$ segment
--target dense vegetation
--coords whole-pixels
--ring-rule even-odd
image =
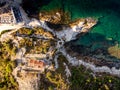
[[[11,35],[18,36],[23,37],[21,36],[25,37],[38,38],[38,39],[41,38],[48,38],[53,39],[54,37],[54,35],[50,32],[40,27],[38,28],[32,28],[34,29],[26,28],[21,28],[18,30],[16,31],[18,32],[15,32]]]
[[[27,53],[36,54],[34,53],[38,54],[42,53],[46,54],[48,51],[50,47],[54,45],[54,41],[50,40],[44,40],[46,41],[39,39],[34,39],[30,38],[32,39],[28,38],[22,38],[24,39],[20,40],[20,47],[25,47],[27,51],[25,52]],[[34,44],[35,41],[37,44]]]
[[[15,61],[11,61],[11,57],[14,57],[16,53],[17,49],[14,45],[10,39],[9,41],[2,43],[0,43],[0,90],[8,90],[6,89],[13,90],[11,89],[17,90],[18,88],[17,84],[12,74],[12,72],[16,65]]]
[[[67,59],[64,57],[66,56],[64,56],[60,53],[58,57],[58,62],[59,68],[58,68],[54,71],[50,71],[46,70],[44,74],[46,75],[40,75],[42,76],[42,80],[40,81],[41,83],[40,90],[46,90],[44,89],[51,90],[55,90],[53,89],[62,90],[69,90],[69,86],[70,86],[67,81],[66,79],[67,79],[66,75],[65,74],[65,65],[62,63],[67,63]]]
[[[46,31],[42,28],[36,28],[32,29],[26,28],[22,28],[20,29],[16,32],[12,34],[15,36],[17,36],[15,35],[22,37],[22,38],[19,42],[19,47],[25,47],[26,49],[26,53],[30,53],[35,54],[36,53],[37,54],[44,53],[44,54],[48,52],[49,48],[55,46],[55,42],[53,34],[50,32]]]
[[[89,70],[82,66],[78,67],[73,67],[71,68],[72,76],[70,78],[71,84],[72,82],[71,86],[71,90],[119,90],[120,88],[120,79],[106,74],[99,74],[101,73],[94,74]]]

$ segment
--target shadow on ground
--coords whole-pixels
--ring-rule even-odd
[[[22,6],[26,12],[30,15],[37,14],[38,13],[40,8],[45,5],[46,5],[51,1],[49,0],[23,0],[22,5]]]

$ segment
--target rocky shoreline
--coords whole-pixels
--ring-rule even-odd
[[[75,42],[73,41],[70,42],[66,43],[65,46],[66,51],[71,55],[73,56],[71,57],[75,57],[79,59],[82,59],[86,62],[95,64],[97,66],[108,66],[109,68],[116,67],[114,68],[119,69],[120,67],[120,60],[115,57],[110,56],[104,49],[102,51],[102,49],[94,51],[92,52],[88,50],[90,49],[87,49],[87,46],[85,50],[83,46],[76,45],[72,44]]]
[[[95,19],[88,17],[90,18],[84,18],[71,22],[69,22],[69,17],[61,11],[54,11],[56,12],[46,13],[48,12],[40,13],[40,19],[36,20],[37,19],[33,19],[27,20],[30,22],[25,22],[22,26],[15,30],[12,30],[8,32],[1,34],[0,40],[1,44],[7,43],[8,45],[7,41],[11,42],[13,46],[17,47],[16,48],[15,55],[9,54],[9,58],[17,63],[16,67],[14,68],[12,73],[18,83],[19,87],[19,90],[39,90],[40,84],[42,84],[42,81],[41,74],[45,74],[43,76],[45,77],[45,81],[48,81],[47,84],[49,83],[50,85],[53,84],[53,86],[58,86],[54,89],[68,90],[67,84],[70,83],[68,78],[72,76],[71,72],[70,67],[75,66],[75,67],[83,65],[86,68],[92,70],[92,72],[97,73],[105,73],[113,75],[120,77],[120,70],[119,72],[120,61],[118,60],[117,60],[113,62],[110,57],[108,58],[104,57],[103,52],[104,51],[101,51],[96,54],[97,52],[90,52],[88,48],[82,46],[78,46],[71,43],[72,41],[77,39],[78,38],[80,34],[84,34],[90,31],[91,28],[96,25],[98,21]],[[66,20],[62,18],[67,17]],[[55,72],[61,72],[59,73],[55,74],[57,73]],[[61,75],[63,74],[64,78]],[[107,55],[106,53],[105,51],[105,55]],[[53,72],[52,74],[49,72]],[[54,75],[55,79],[53,77]]]

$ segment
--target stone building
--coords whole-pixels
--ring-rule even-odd
[[[8,7],[0,9],[0,24],[12,24],[16,22],[16,18],[15,20],[12,10],[12,9],[9,5]]]
[[[17,8],[14,4],[14,0],[7,0],[9,1],[5,0],[4,1],[2,0],[0,2],[0,24],[14,24],[20,22],[22,22],[22,17],[21,13],[18,6]]]

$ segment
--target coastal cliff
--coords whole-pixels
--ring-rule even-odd
[[[92,33],[93,28],[103,22],[99,22],[99,18],[91,17],[73,19],[74,16],[72,12],[68,11],[72,10],[72,6],[68,7],[64,5],[71,3],[65,3],[63,0],[57,1],[55,5],[49,0],[45,0],[46,2],[43,0],[39,4],[39,0],[37,0],[34,3],[33,0],[23,0],[22,5],[20,8],[21,14],[24,19],[22,23],[17,23],[11,27],[11,26],[6,27],[9,29],[8,31],[4,25],[1,29],[0,27],[1,32],[0,37],[0,72],[0,89],[7,90],[65,90],[77,90],[81,89],[82,90],[88,89],[94,90],[98,89],[103,90],[120,90],[120,66],[120,62],[118,58],[119,55],[113,52],[113,48],[117,49],[118,43],[111,39],[114,38],[106,38],[104,35],[96,33]],[[58,6],[58,8],[48,10],[44,9],[47,7],[46,5]],[[27,15],[22,8],[23,7],[27,13]],[[20,3],[20,0],[15,3]],[[66,12],[65,7],[67,7],[67,11]],[[33,10],[37,10],[34,13]],[[30,8],[26,6],[31,6]],[[84,8],[88,8],[87,6]],[[25,4],[28,3],[28,5]],[[112,57],[111,55],[112,52]]]

